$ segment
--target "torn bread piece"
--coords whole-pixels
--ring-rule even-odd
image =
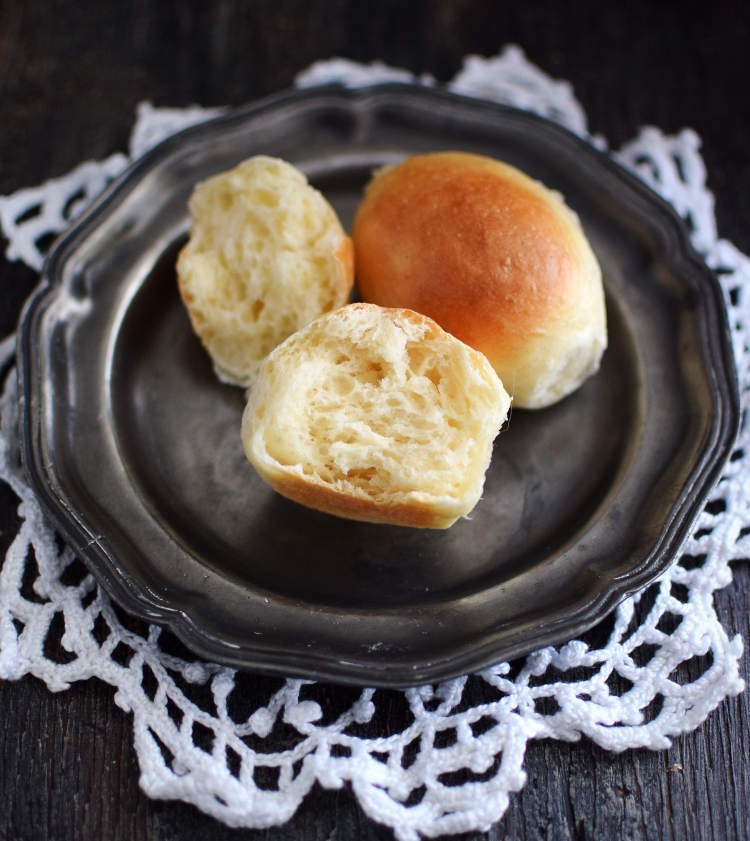
[[[347,303],[353,283],[353,248],[332,207],[320,193],[308,184],[304,174],[285,161],[258,155],[225,172],[197,185],[190,200],[191,229],[189,241],[177,257],[178,287],[193,327],[212,359],[216,373],[221,380],[241,386],[251,386],[259,363],[282,340],[321,314]]]
[[[318,318],[277,347],[263,362],[243,416],[242,437],[245,453],[262,478],[283,496],[315,509],[349,519],[417,527],[446,528],[471,511],[480,499],[494,441],[508,413],[510,399],[487,358],[442,330],[433,320],[407,309],[386,309],[372,304],[350,304]]]

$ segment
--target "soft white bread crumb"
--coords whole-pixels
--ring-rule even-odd
[[[350,519],[444,529],[471,510],[480,499],[494,439],[506,417],[511,401],[487,358],[447,333],[429,318],[406,309],[388,309],[369,304],[353,304],[321,316],[277,347],[263,362],[243,416],[242,439],[247,458],[276,492],[312,508]]]
[[[190,238],[177,260],[179,289],[193,327],[211,357],[218,376],[225,381],[245,386],[251,384],[260,361],[280,342],[319,315],[347,302],[353,282],[353,253],[351,240],[346,236],[332,207],[293,165],[278,159],[258,155],[230,170],[197,185],[190,200],[191,227]]]

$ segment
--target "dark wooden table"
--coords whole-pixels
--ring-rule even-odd
[[[239,104],[292,85],[294,74],[314,60],[340,54],[363,62],[378,59],[446,80],[456,72],[465,53],[494,54],[505,43],[521,44],[529,58],[553,76],[569,79],[589,116],[591,131],[602,133],[614,147],[633,136],[640,126],[651,123],[671,133],[690,125],[701,135],[721,234],[750,254],[750,99],[747,88],[749,13],[745,3],[656,4],[534,3],[391,1],[370,3],[281,0],[194,2],[133,0],[130,4],[1,0],[0,7],[0,195],[63,174],[79,162],[125,149],[136,103],[147,98],[158,105]],[[94,679],[55,696],[34,678],[0,684],[0,839],[205,839],[388,839],[392,833],[365,818],[350,792],[314,790],[288,825],[266,831],[232,830],[184,804],[150,801],[139,789],[130,718],[113,705],[111,688]],[[531,743],[527,753],[528,783],[490,833],[461,836],[466,839],[750,839],[749,701],[747,693],[724,702],[699,730],[676,740],[669,751],[608,753],[589,744]],[[22,265],[0,261],[0,336],[10,333],[36,277]],[[733,585],[716,595],[717,608],[724,626],[747,637],[750,596],[749,564],[739,562]],[[16,501],[6,487],[0,485],[0,557],[13,534]],[[747,652],[742,659],[742,676],[749,676]]]

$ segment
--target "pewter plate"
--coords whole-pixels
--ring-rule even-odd
[[[721,291],[714,277],[690,249],[685,228],[668,206],[614,162],[562,128],[528,113],[419,87],[390,85],[356,91],[328,88],[289,93],[183,132],[134,163],[55,246],[46,264],[41,285],[25,310],[19,336],[23,454],[28,475],[47,512],[112,596],[129,611],[169,627],[198,654],[233,666],[354,684],[407,686],[451,677],[576,636],[605,616],[622,598],[647,584],[673,560],[730,452],[739,419],[737,388]],[[483,498],[473,514],[446,531],[427,531],[350,522],[305,509],[276,495],[259,479],[243,456],[239,435],[243,392],[217,382],[177,297],[173,262],[187,230],[187,199],[196,182],[259,152],[285,158],[303,169],[349,224],[372,169],[406,155],[440,149],[461,149],[502,158],[563,193],[578,214],[604,269],[610,339],[600,372],[571,397],[544,412],[515,411],[495,445]]]

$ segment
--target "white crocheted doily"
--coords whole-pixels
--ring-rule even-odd
[[[152,797],[183,799],[230,825],[258,828],[285,822],[315,782],[332,789],[348,783],[368,816],[392,827],[399,841],[486,828],[502,816],[510,794],[524,786],[523,758],[527,741],[536,738],[575,740],[583,735],[615,752],[632,747],[667,748],[671,736],[696,728],[723,698],[743,690],[737,666],[742,647],[740,636],[729,637],[713,609],[713,591],[731,583],[730,561],[750,554],[750,424],[746,426],[680,561],[647,590],[621,604],[611,619],[584,640],[538,651],[512,667],[506,662],[471,676],[404,692],[327,690],[312,682],[263,678],[193,659],[168,633],[122,615],[48,526],[19,466],[13,336],[0,343],[0,363],[7,377],[1,400],[0,476],[19,497],[19,528],[0,569],[0,677],[13,680],[32,673],[55,692],[94,675],[116,688],[115,703],[132,714],[142,790]],[[697,135],[688,129],[673,137],[649,127],[613,155],[665,197],[691,225],[693,244],[720,278],[728,306],[745,412],[750,398],[750,261],[729,242],[718,238]],[[37,244],[42,236],[59,232],[130,160],[167,135],[212,113],[203,109],[157,109],[143,103],[138,110],[129,153],[83,164],[66,176],[0,199],[0,223],[8,240],[7,255],[39,270],[43,257]],[[606,141],[588,135],[585,114],[568,83],[551,79],[510,46],[492,60],[470,56],[448,88],[528,109],[559,122],[602,149]],[[300,86],[335,81],[356,85],[391,79],[435,83],[380,64],[365,66],[339,59],[318,63],[297,78]],[[693,682],[679,683],[674,676],[679,664],[695,658],[704,670]],[[267,698],[260,706],[248,709],[248,696]],[[396,733],[388,725],[395,719],[409,723]],[[388,715],[396,704],[405,711],[399,716]]]

